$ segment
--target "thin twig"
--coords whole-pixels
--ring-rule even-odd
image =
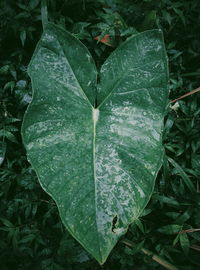
[[[195,93],[200,92],[200,87],[197,88],[187,93],[182,96],[171,101],[171,103],[173,103],[179,100],[191,95]]]
[[[200,251],[200,246],[196,245],[191,245],[190,248],[195,250]]]
[[[151,259],[155,261],[161,265],[165,268],[169,270],[179,270],[179,269],[161,257],[155,254],[151,251],[145,248],[141,248],[141,251],[146,255],[150,257],[151,257]],[[135,245],[136,244],[128,240],[122,240],[121,242],[128,246],[133,248]]]
[[[178,234],[190,233],[198,231],[200,231],[200,229],[196,229],[192,228],[192,229],[183,230],[175,233]]]

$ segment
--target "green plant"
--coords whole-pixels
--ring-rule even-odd
[[[25,115],[22,132],[29,159],[37,174],[43,187],[54,199],[58,206],[62,220],[68,230],[102,265],[105,261],[119,237],[127,231],[128,225],[138,218],[149,200],[153,190],[156,175],[161,165],[163,150],[161,142],[161,136],[163,124],[163,118],[166,112],[168,97],[167,83],[168,79],[167,61],[162,36],[159,30],[146,31],[129,39],[110,55],[101,68],[99,76],[99,81],[97,85],[97,72],[89,51],[76,39],[71,35],[55,25],[48,24],[40,41],[37,46],[29,67],[29,72],[34,90],[33,99]]]
[[[104,265],[100,267],[98,263],[73,239],[62,224],[54,201],[41,188],[34,172],[27,161],[26,153],[21,142],[20,129],[25,110],[31,99],[32,92],[31,83],[26,70],[36,44],[42,34],[41,11],[41,1],[31,0],[0,0],[0,122],[16,128],[9,131],[14,135],[17,142],[13,142],[3,135],[0,139],[6,146],[3,151],[4,157],[0,170],[0,254],[1,270],[39,270],[48,269],[97,270],[101,269],[108,270],[130,270],[134,269],[147,270],[163,270],[162,266],[154,260],[154,255],[146,256],[143,250],[150,250],[177,267],[182,270],[194,270],[199,269],[199,252],[200,241],[198,228],[200,228],[199,204],[200,150],[199,138],[200,128],[200,114],[199,110],[200,98],[199,92],[173,103],[165,118],[163,141],[167,157],[157,177],[152,197],[141,217],[130,225],[125,237],[131,240],[131,245],[123,238],[116,245]],[[170,99],[174,100],[188,92],[199,87],[200,83],[199,57],[200,53],[199,18],[200,0],[163,0],[159,1],[117,0],[47,0],[49,20],[61,26],[79,38],[87,46],[95,61],[98,70],[110,53],[128,37],[136,32],[159,27],[163,31],[167,53],[169,59],[170,81]],[[102,34],[104,30],[99,23],[105,23],[115,47],[108,46],[93,39]],[[118,13],[125,24],[114,22],[114,13]],[[195,192],[187,187],[185,174],[195,188]],[[26,40],[22,45],[20,34],[23,28],[26,32]],[[174,10],[179,9],[183,14],[185,23]],[[180,166],[174,166],[168,161],[168,156]],[[13,118],[21,121],[11,122],[5,118]],[[168,17],[163,13],[171,15],[168,23]],[[173,228],[183,228],[178,232]],[[166,226],[170,226],[174,230],[169,230]],[[33,10],[29,8],[34,2]],[[100,15],[105,13],[105,19]],[[9,87],[4,88],[7,83]]]

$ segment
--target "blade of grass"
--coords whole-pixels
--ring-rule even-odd
[[[192,72],[188,73],[184,73],[180,75],[183,77],[187,77],[194,76],[200,76],[200,72]]]
[[[166,269],[171,270],[177,270],[179,269],[161,257],[155,254],[151,251],[145,248],[141,248],[141,252],[142,252],[146,255],[152,258],[153,261],[155,261],[161,265]],[[126,240],[122,240],[121,242],[128,246],[132,248],[135,246],[135,243],[131,242],[130,240],[124,239]]]
[[[188,176],[184,171],[181,166],[172,159],[168,157],[168,160],[172,165],[179,173],[182,179],[188,188],[191,192],[196,192],[196,190],[193,184]]]

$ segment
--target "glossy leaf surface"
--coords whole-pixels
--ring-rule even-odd
[[[41,39],[38,44],[28,69],[34,92],[32,101],[28,108],[23,122],[22,133],[29,160],[36,172],[43,189],[50,194],[56,202],[63,222],[71,234],[102,264],[106,259],[119,238],[127,231],[128,225],[138,218],[149,200],[152,193],[156,176],[161,165],[163,153],[162,142],[163,121],[168,101],[167,83],[168,79],[167,60],[164,48],[162,33],[158,30],[147,31],[132,37],[125,42],[113,52],[103,65],[100,72],[100,84],[96,83],[96,69],[90,54],[83,44],[66,31],[52,24],[48,24]],[[97,99],[97,108],[93,107]]]

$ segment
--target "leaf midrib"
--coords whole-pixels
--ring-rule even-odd
[[[94,113],[95,115],[95,110],[98,110],[94,108],[92,110],[93,131],[93,150],[92,148],[93,154],[93,168],[94,182],[95,200],[95,211],[96,225],[97,232],[98,230],[97,213],[97,191],[96,180],[97,182],[96,177],[96,125],[98,120],[96,118],[95,120]],[[98,242],[99,246],[99,253],[101,257],[102,260],[102,257],[100,247],[100,243],[99,234],[97,233]]]

